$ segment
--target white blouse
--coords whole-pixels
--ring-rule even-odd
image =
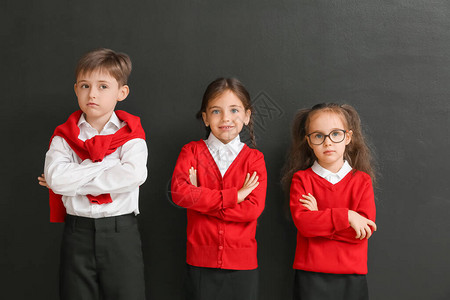
[[[340,170],[336,173],[334,173],[324,168],[316,161],[314,163],[312,167],[311,166],[312,169],[316,174],[330,182],[330,183],[335,184],[342,180],[351,170],[352,172],[352,168],[346,160],[344,160],[344,163]]]
[[[213,158],[217,165],[222,176],[223,177],[227,170],[239,153],[243,148],[245,144],[240,141],[239,135],[227,144],[222,143],[220,140],[215,137],[211,132],[207,140],[204,140]]]

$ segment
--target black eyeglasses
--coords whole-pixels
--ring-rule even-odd
[[[345,137],[345,134],[349,131],[340,129],[337,129],[332,131],[327,135],[324,134],[319,132],[314,132],[310,134],[306,135],[309,139],[312,145],[320,145],[324,142],[327,137],[334,143],[339,143],[343,141]]]

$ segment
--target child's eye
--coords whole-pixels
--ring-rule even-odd
[[[81,87],[82,88],[84,89],[89,88],[89,85],[87,84],[82,84]]]
[[[231,112],[233,113],[237,113],[240,111],[237,109],[232,109]]]
[[[334,131],[330,133],[331,136],[336,137],[340,135],[340,132],[338,131]]]
[[[100,89],[106,89],[109,87],[106,85],[100,85]]]
[[[221,112],[218,110],[212,110],[211,113],[214,114],[218,114]]]
[[[319,140],[323,139],[323,134],[317,133],[315,134],[313,134],[313,138]]]
[[[332,131],[330,134],[331,137],[336,138],[343,138],[344,132],[339,130],[335,130],[337,131]]]

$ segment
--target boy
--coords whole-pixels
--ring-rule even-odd
[[[127,82],[132,66],[128,55],[107,49],[98,49],[84,55],[78,63],[76,70],[76,82],[74,86],[80,110],[72,114],[65,123],[57,127],[52,137],[49,149],[46,155],[44,172],[45,178],[39,178],[41,185],[50,187],[50,222],[65,222],[61,251],[60,280],[60,299],[145,299],[145,290],[143,262],[140,235],[138,230],[136,216],[139,212],[138,203],[139,186],[146,180],[147,174],[146,163],[148,154],[144,134],[139,118],[122,111],[114,111],[117,102],[125,99],[130,91]]]

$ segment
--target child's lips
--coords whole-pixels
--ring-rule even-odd
[[[230,130],[234,128],[234,126],[220,126],[219,128],[222,130]]]
[[[329,150],[322,152],[326,155],[330,155],[334,153],[336,151],[332,150]]]
[[[89,103],[86,105],[94,107],[99,105],[95,103]]]

